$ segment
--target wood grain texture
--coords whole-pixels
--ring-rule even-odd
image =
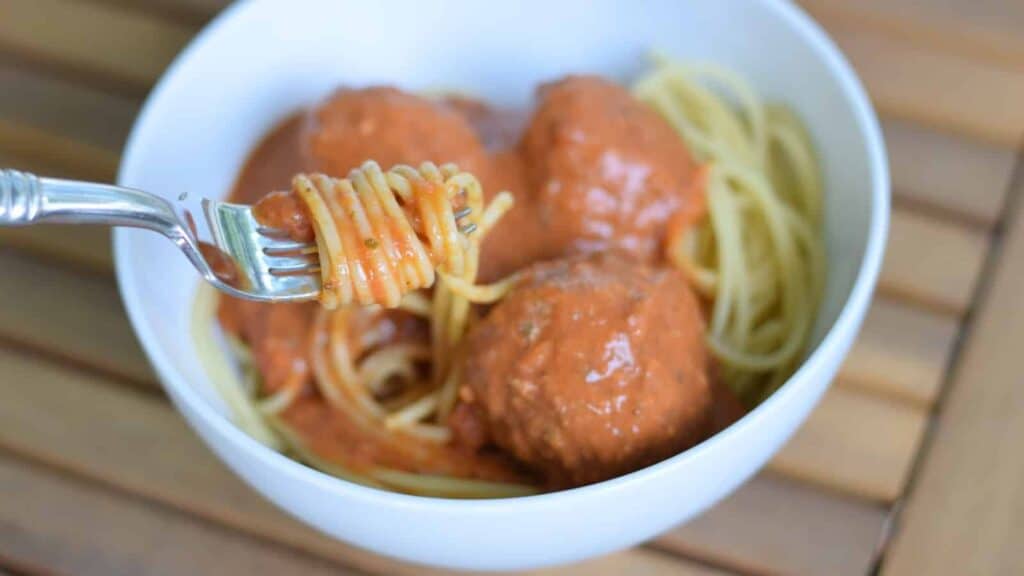
[[[4,167],[42,172],[41,175],[58,176],[104,182],[110,182],[114,180],[119,160],[118,153],[106,148],[45,131],[34,127],[0,118],[0,158],[5,160]],[[45,169],[39,170],[40,164]]]
[[[198,26],[213,18],[223,9],[232,4],[231,0],[103,0],[106,2],[116,4],[125,8],[138,11],[156,17],[180,21],[184,24]]]
[[[892,503],[901,494],[925,430],[927,415],[922,411],[869,394],[844,388],[832,388],[801,428],[770,464],[770,469],[801,479],[869,499]]]
[[[1009,216],[1010,225],[1002,245],[998,248],[996,264],[969,331],[945,401],[937,416],[936,426],[900,521],[892,549],[885,562],[884,574],[895,576],[922,574],[939,575],[982,574],[1007,575],[1024,573],[1024,546],[1020,545],[1024,527],[1024,450],[1020,449],[1024,431],[1024,378],[1020,369],[1024,338],[1024,307],[1020,306],[1024,289],[1024,177],[1018,184],[1016,206]]]
[[[839,377],[841,385],[865,390],[906,402],[926,410],[932,405],[938,395],[945,371],[959,328],[958,322],[954,319],[925,310],[900,304],[886,297],[877,297],[870,308],[858,338],[842,367]]]
[[[139,381],[152,381],[153,374],[128,323],[113,279],[106,275],[84,274],[43,264],[37,260],[0,249],[0,302],[8,303],[0,308],[0,336],[41,349],[109,373]]]
[[[893,190],[897,200],[909,201],[922,206],[941,210],[944,214],[962,218],[985,227],[991,226],[1000,215],[1015,158],[1012,150],[957,137],[916,124],[887,118],[882,124],[889,155]]]
[[[1019,33],[1024,27],[1024,4],[1010,0],[860,0],[853,2],[842,0],[800,0],[815,13],[828,10],[837,18],[856,21],[860,25],[888,31],[894,34],[908,36],[935,49],[957,53],[980,59],[993,61],[1011,65],[1024,63],[1024,37]]]
[[[0,59],[0,113],[0,117],[10,122],[32,126],[40,130],[116,152],[121,150],[141,103],[138,99],[96,89],[30,68],[24,64]]]
[[[35,61],[45,62],[89,77],[107,81],[140,94],[149,88],[163,70],[194,33],[194,28],[109,4],[67,0],[3,0],[0,6],[0,47]]]
[[[744,573],[845,576],[862,576],[868,572],[882,537],[886,515],[883,507],[868,504],[861,500],[814,489],[802,483],[783,478],[771,473],[764,473],[708,512],[658,540],[658,546],[688,554],[701,556]]]
[[[1006,147],[1016,147],[1024,133],[1024,108],[1018,105],[1024,99],[1024,67],[975,59],[962,53],[935,50],[933,45],[916,41],[906,35],[865,25],[841,12],[813,3],[809,5],[811,14],[823,25],[851,62],[868,89],[876,106],[886,114],[945,128]]]
[[[685,561],[680,558],[648,549],[638,548],[568,566],[532,571],[526,573],[532,576],[620,576],[624,574],[647,576],[728,576],[733,573]],[[423,572],[417,569],[407,571],[411,574],[422,574]],[[458,576],[464,572],[450,572],[451,576]]]
[[[3,504],[0,508],[0,539],[4,554],[20,564],[58,573],[96,576],[163,574],[341,574],[350,573],[321,559],[301,555],[287,549],[203,522],[161,506],[126,497],[98,486],[56,474],[49,470],[17,461],[0,453],[0,484],[4,491]]]
[[[892,211],[888,244],[880,280],[880,288],[883,292],[905,298],[934,309],[956,315],[962,314],[970,303],[988,246],[988,237],[983,233],[962,225],[940,221],[917,212],[897,208]]]
[[[396,566],[371,555],[339,544],[297,524],[250,491],[207,451],[168,404],[148,395],[137,394],[96,377],[0,348],[0,368],[6,376],[0,383],[0,446],[49,464],[232,527],[366,570],[379,572]],[[723,505],[706,513],[696,524],[664,537],[661,546],[718,564],[753,568],[766,573],[802,573],[802,567],[835,567],[840,575],[856,573],[877,540],[883,520],[881,509],[855,499],[832,498],[816,490],[770,478],[756,478]],[[813,544],[814,554],[807,554],[808,538]],[[787,531],[772,531],[776,526],[789,526]],[[157,451],[152,446],[174,447]],[[767,541],[765,531],[774,535]]]
[[[26,254],[31,254],[46,260],[49,265],[89,271],[112,278],[113,264],[110,229],[105,227],[64,225],[46,225],[20,228],[0,228],[0,247],[8,253],[15,248]],[[0,156],[1,163],[4,156]]]

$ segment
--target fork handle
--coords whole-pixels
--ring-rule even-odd
[[[171,205],[164,199],[142,191],[105,184],[39,177],[33,174],[9,169],[0,169],[0,227],[29,225],[39,223],[98,224],[112,226],[126,226],[150,229],[171,237],[180,237],[182,226]]]

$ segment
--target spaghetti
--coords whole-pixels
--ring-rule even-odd
[[[655,69],[639,80],[633,88],[635,96],[655,108],[677,131],[700,161],[707,162],[706,217],[696,227],[685,221],[670,228],[666,249],[668,259],[687,274],[692,284],[712,302],[707,340],[721,367],[723,380],[752,404],[774,391],[796,368],[806,347],[824,287],[825,271],[822,232],[822,188],[812,146],[798,119],[782,108],[764,104],[744,80],[718,67],[683,66],[658,56]],[[712,86],[725,92],[730,98],[723,97]]]
[[[799,365],[824,285],[821,184],[809,138],[792,114],[764,103],[742,80],[714,67],[687,67],[661,60],[633,88],[633,95],[656,110],[674,131],[620,88],[604,81],[570,79],[586,107],[571,100],[545,117],[533,156],[522,142],[490,159],[522,203],[503,230],[503,250],[524,250],[530,256],[500,270],[508,277],[490,285],[477,284],[482,241],[513,204],[513,195],[502,191],[486,203],[478,178],[451,165],[396,166],[386,171],[370,160],[340,179],[321,174],[292,174],[308,165],[292,164],[270,183],[239,185],[239,190],[263,190],[291,180],[291,192],[276,195],[279,211],[262,224],[281,221],[295,240],[315,240],[322,282],[319,306],[244,308],[245,303],[222,299],[224,333],[239,362],[233,367],[217,354],[217,294],[203,284],[195,302],[193,325],[198,351],[240,427],[258,440],[332,475],[374,487],[442,497],[508,497],[536,492],[533,482],[553,480],[542,465],[564,461],[583,470],[573,478],[603,479],[603,462],[647,462],[659,445],[682,449],[717,429],[710,410],[720,394],[704,384],[718,377],[752,405],[775,389]],[[432,107],[388,88],[338,95],[340,134],[366,127],[377,129],[372,155],[357,144],[337,150],[331,165],[352,166],[363,158],[477,158],[462,139],[444,140],[456,128],[444,106]],[[695,204],[652,202],[649,210],[638,210],[637,223],[657,215],[658,229],[650,232],[651,260],[619,265],[579,259],[557,242],[565,213],[602,238],[626,235],[633,221],[601,218],[607,194],[620,194],[634,209],[639,202],[615,179],[625,173],[636,190],[676,189],[648,173],[666,174],[683,148],[677,134],[703,166],[690,173],[705,191]],[[532,272],[544,276],[546,291],[501,318],[516,297],[483,314]],[[552,213],[540,200],[530,171],[553,157],[566,164],[562,173],[543,184],[547,200],[556,197],[567,212]],[[651,304],[655,295],[673,298],[683,276],[707,300],[707,331],[700,306],[691,298],[693,314],[682,318],[678,299]],[[695,371],[636,372],[648,356],[665,357]],[[569,257],[565,277],[544,275],[537,261]],[[654,139],[649,141],[613,129],[625,118]],[[432,126],[429,139],[409,136],[412,120]],[[627,334],[614,323],[620,310],[633,310],[624,320],[636,333]],[[714,374],[703,363],[708,349],[719,360]],[[624,151],[631,164],[593,150]],[[643,276],[668,264],[684,271]],[[504,441],[497,434],[499,418],[509,432]],[[693,338],[683,339],[679,325],[691,327]],[[630,430],[630,442],[618,438],[622,430]],[[527,447],[517,453],[513,435]]]
[[[341,180],[319,174],[294,176],[293,191],[307,208],[314,229],[323,278],[322,306],[316,311],[310,355],[315,387],[336,413],[376,442],[384,443],[416,460],[432,450],[415,444],[444,445],[451,437],[444,423],[455,402],[460,378],[453,357],[468,327],[472,302],[494,302],[514,287],[515,275],[489,286],[476,285],[480,242],[514,202],[509,192],[498,193],[485,208],[478,179],[450,164],[439,167],[426,162],[417,169],[401,165],[384,172],[370,160]],[[532,492],[530,487],[485,480],[414,474],[382,466],[359,471],[323,464],[280,417],[304,392],[300,379],[253,403],[249,398],[256,396],[252,366],[244,366],[240,375],[205,353],[207,366],[219,384],[221,394],[246,432],[271,447],[286,447],[316,467],[365,484],[386,486],[404,491],[457,497],[508,496]],[[429,343],[393,341],[391,333],[374,324],[382,311],[373,304],[397,309],[426,321],[430,327]],[[195,302],[197,338],[201,350],[215,349],[208,323],[218,299],[213,289],[202,285]],[[466,207],[473,234],[464,234],[456,225],[456,212]]]
[[[325,308],[332,309],[356,303],[364,306],[374,304],[389,308],[398,307],[404,294],[433,286],[436,268],[440,267],[453,278],[475,277],[478,248],[458,227],[457,210],[464,208],[473,230],[479,226],[478,222],[492,225],[501,214],[482,215],[483,195],[478,179],[450,164],[439,166],[426,162],[416,169],[401,164],[384,173],[374,161],[368,161],[341,180],[321,174],[299,174],[293,178],[293,191],[304,203],[311,217],[321,264],[322,284],[321,303]],[[510,206],[510,195],[500,196],[496,209],[505,210]]]

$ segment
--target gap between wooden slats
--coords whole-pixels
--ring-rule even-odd
[[[868,89],[876,106],[884,113],[953,130],[1009,148],[1016,146],[1024,133],[1024,108],[1018,104],[1024,100],[1024,67],[979,61],[962,55],[946,53],[869,27],[859,26],[854,22],[828,10],[812,10],[812,14],[818,19],[850,60]]]
[[[1020,546],[1024,528],[1024,450],[1020,449],[1024,432],[1024,380],[1021,369],[1024,335],[1024,306],[1020,305],[1024,288],[1024,162],[1022,158],[1001,241],[994,247],[991,270],[965,335],[965,339],[936,422],[895,531],[895,538],[882,567],[886,576],[916,575],[1005,574],[1024,574],[1024,547]]]
[[[0,367],[6,376],[0,383],[0,446],[39,460],[178,507],[222,523],[366,569],[381,566],[381,559],[346,547],[298,525],[251,492],[210,454],[168,404],[91,376],[0,348]],[[883,522],[882,511],[867,503],[827,496],[812,489],[761,477],[748,484],[722,506],[707,513],[696,524],[660,541],[664,547],[733,566],[757,567],[763,573],[798,573],[797,567],[837,568],[836,574],[856,574],[874,547]],[[765,555],[764,531],[774,526],[788,526],[771,537],[772,554]]]
[[[151,86],[177,53],[195,33],[195,28],[113,5],[83,1],[61,0],[5,0],[0,25],[0,47],[28,59],[66,70],[83,79],[96,79],[141,95]]]
[[[4,491],[3,504],[0,508],[0,537],[4,555],[23,565],[57,573],[104,576],[115,574],[302,574],[338,574],[342,569],[321,559],[302,555],[283,547],[271,545],[145,501],[127,497],[105,488],[59,475],[48,469],[20,461],[0,452],[0,483]]]

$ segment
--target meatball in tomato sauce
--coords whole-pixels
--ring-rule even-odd
[[[632,97],[624,87],[598,77],[575,76],[541,87],[537,108],[526,130],[520,146],[538,220],[547,232],[549,256],[595,252],[614,249],[650,262],[659,258],[669,219],[696,208],[701,199],[702,175],[682,140],[657,113]]]
[[[488,432],[485,437],[476,427],[470,430],[478,439],[484,437],[544,476],[552,488],[587,484],[635,470],[679,452],[704,438],[711,427],[712,392],[707,373],[707,356],[703,339],[704,322],[698,302],[679,271],[655,269],[614,256],[601,255],[539,264],[529,268],[525,281],[506,297],[469,333],[465,358],[462,414],[476,414]]]
[[[340,90],[307,114],[302,136],[303,144],[316,169],[334,177],[342,178],[368,160],[374,160],[385,169],[397,164],[417,165],[428,161],[436,164],[455,163],[462,169],[475,174],[484,171],[487,165],[486,151],[469,122],[460,114],[448,107],[418,96],[387,87],[376,87],[357,90]]]

